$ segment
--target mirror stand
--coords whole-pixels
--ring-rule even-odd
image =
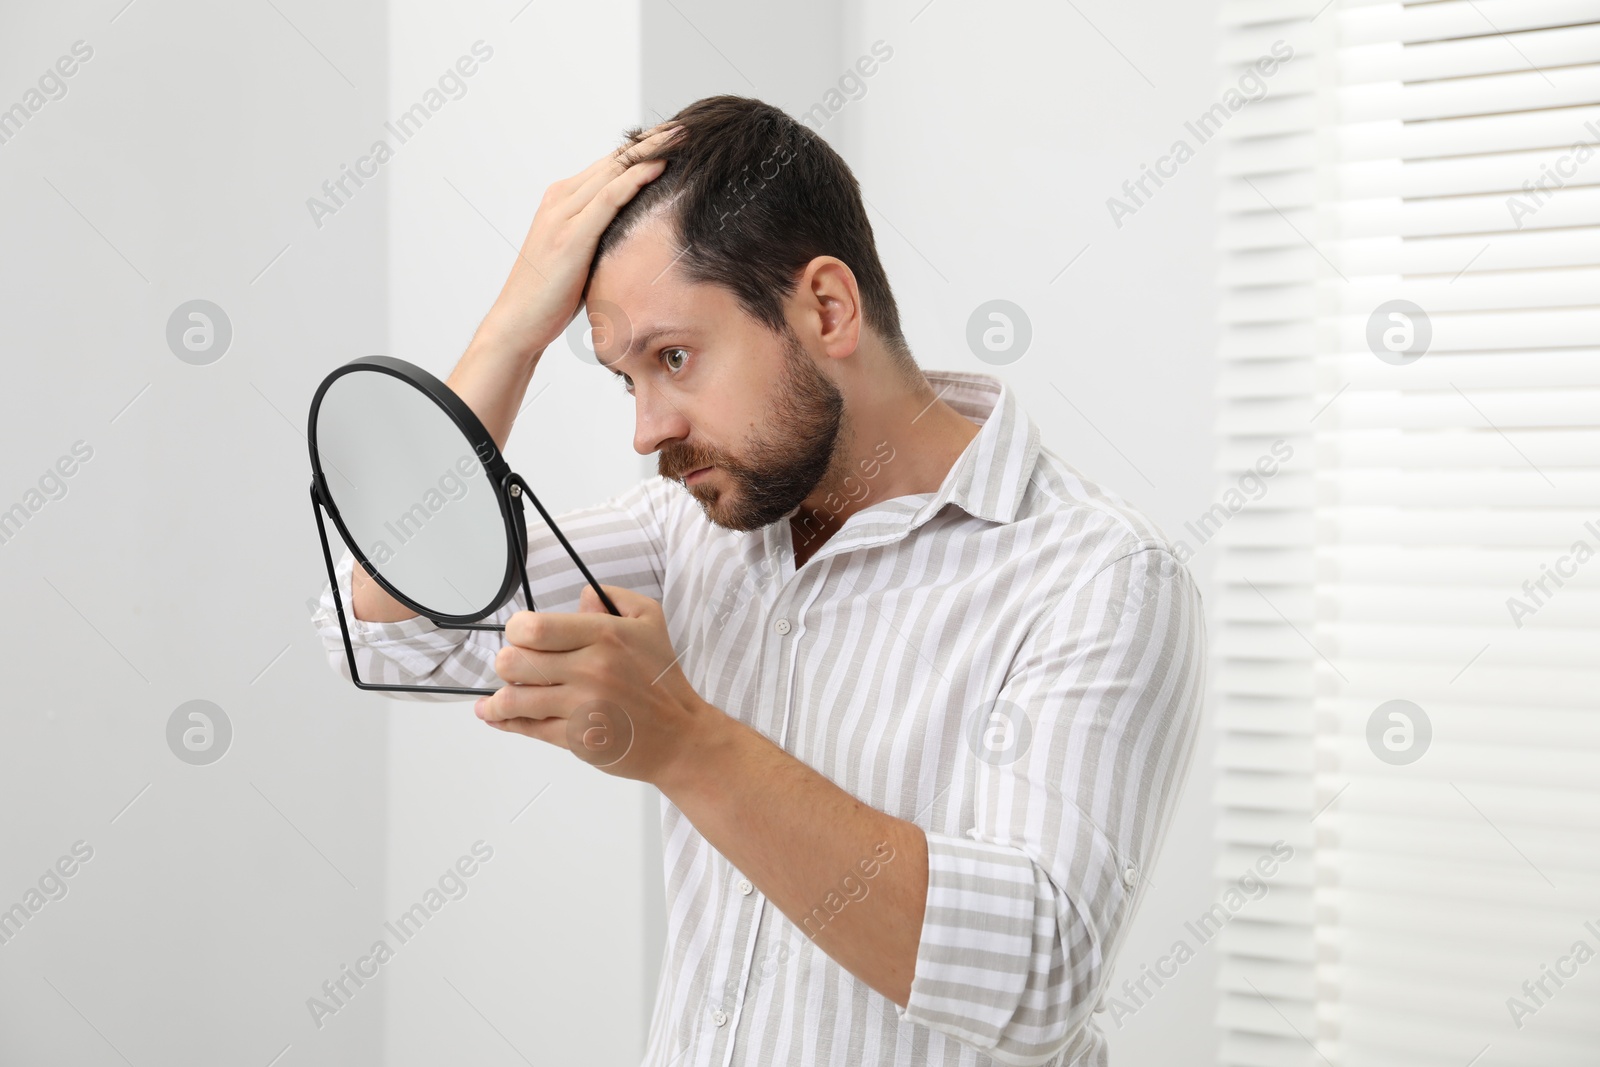
[[[310,485],[311,501],[353,683],[362,690],[435,692],[468,695],[492,695],[497,689],[446,686],[424,686],[366,682],[360,678],[337,581],[323,517],[325,504],[318,492],[314,477]],[[541,517],[581,572],[610,614],[620,616],[620,612],[567,540],[537,497],[520,475],[507,470],[499,487],[503,494],[521,504],[524,500],[531,501]],[[536,610],[529,585],[525,563],[526,543],[514,546],[513,558],[520,561],[518,568],[522,591],[530,610]],[[504,631],[504,625],[492,623],[445,623],[425,613],[418,612],[443,629]],[[525,536],[525,525],[518,520],[514,536]],[[520,519],[523,510],[519,507],[512,512]],[[358,557],[352,564],[365,567]]]
[[[514,472],[508,472],[506,479],[507,490],[512,498],[530,500],[547,526],[553,533],[611,615],[620,616],[620,612],[594,577],[522,477]],[[526,596],[527,588],[524,566],[523,571],[523,585]],[[518,554],[518,558],[525,557],[525,551]]]
[[[362,681],[362,674],[355,664],[355,646],[350,643],[350,625],[344,616],[344,598],[339,597],[339,580],[333,570],[333,555],[328,548],[328,531],[322,519],[323,501],[317,493],[317,481],[313,477],[310,486],[310,509],[317,519],[317,536],[322,542],[322,559],[328,569],[328,586],[333,592],[333,607],[339,617],[339,631],[344,639],[344,656],[350,665],[350,679],[357,689],[377,689],[407,693],[458,693],[462,696],[492,696],[499,689],[479,689],[468,686],[422,685],[391,685],[382,681]],[[445,630],[505,630],[505,626],[489,622],[461,622],[450,624],[434,620],[434,624]],[[523,567],[522,592],[529,604],[533,603],[533,595],[528,588],[528,571]],[[361,566],[366,569],[361,560],[353,560],[350,567]],[[355,605],[350,605],[350,611],[355,611]]]
[[[352,682],[360,689],[382,691],[412,691],[446,693],[476,696],[494,694],[498,689],[448,686],[429,686],[377,683],[361,680],[358,670],[326,533],[323,512],[324,504],[317,491],[314,478],[310,487],[310,496],[331,589],[343,639]],[[444,623],[433,620],[440,628],[451,629],[504,631],[504,625],[489,623]],[[521,573],[521,583],[525,600],[531,607],[533,603],[524,566]],[[613,613],[618,614],[602,591],[601,596]],[[520,483],[520,476],[508,473],[507,481],[515,480]],[[541,514],[546,514],[529,492]],[[591,582],[595,582],[585,569],[585,576]],[[358,559],[353,561],[353,566],[362,565]],[[521,497],[520,489],[512,494]]]

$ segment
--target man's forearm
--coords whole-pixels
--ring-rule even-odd
[[[720,713],[709,717],[716,723],[670,779],[656,783],[698,831],[828,955],[878,992],[903,1007],[908,1000],[919,945],[927,890],[927,847],[924,832],[914,824],[869,807],[743,723]]]
[[[445,383],[475,412],[502,453],[542,352],[520,355],[509,345],[488,334],[486,324],[465,351]]]

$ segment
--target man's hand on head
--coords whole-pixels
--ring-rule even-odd
[[[666,163],[653,155],[670,142],[680,128],[663,123],[632,144],[615,149],[575,175],[551,184],[546,190],[502,290],[474,337],[468,350],[493,351],[517,359],[533,359],[564,332],[579,306],[600,235],[620,210],[642,187],[662,173]]]

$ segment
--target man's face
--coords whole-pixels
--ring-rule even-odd
[[[703,467],[714,468],[687,487],[713,523],[732,530],[749,531],[774,523],[805,500],[829,472],[845,416],[843,396],[794,336],[779,337],[745,312],[731,293],[716,285],[686,283],[674,265],[679,253],[664,222],[646,223],[605,258],[592,275],[588,295],[596,354],[634,396],[636,412],[635,450],[644,455],[658,451],[658,473],[677,480]]]

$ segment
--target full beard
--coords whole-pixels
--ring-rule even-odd
[[[727,489],[717,489],[704,482],[686,488],[695,496],[710,521],[719,526],[741,532],[759,529],[778,521],[801,504],[820,485],[832,466],[846,419],[843,397],[835,385],[810,362],[797,338],[790,331],[785,345],[785,372],[769,422],[777,432],[759,435],[738,460],[721,454],[697,465],[714,466],[732,485]]]

